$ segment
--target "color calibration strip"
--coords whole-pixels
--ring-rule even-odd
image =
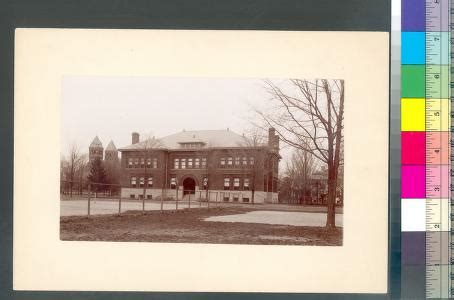
[[[402,298],[435,299],[451,298],[453,294],[451,276],[451,202],[450,173],[451,165],[450,154],[451,150],[450,139],[451,118],[450,83],[451,50],[450,41],[450,0],[402,0],[401,51],[401,189],[402,237],[401,241],[402,255],[402,283],[401,294]]]

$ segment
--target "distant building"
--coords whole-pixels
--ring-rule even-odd
[[[119,160],[118,155],[118,151],[113,142],[114,141],[110,141],[105,151],[105,161],[118,162]]]
[[[145,197],[149,199],[170,198],[181,199],[190,194],[196,194],[202,197],[209,197],[211,201],[230,201],[235,202],[278,203],[278,189],[279,139],[274,129],[270,127],[267,144],[253,144],[245,137],[228,130],[216,130],[184,131],[158,139],[153,138],[140,141],[139,133],[132,133],[132,144],[119,149],[121,156],[120,180],[122,197],[133,198],[143,198],[145,188]],[[89,150],[100,150],[99,145],[95,142],[94,147]],[[109,152],[106,148],[106,159]],[[99,155],[97,151],[92,155]]]
[[[113,161],[111,162],[119,161],[118,155],[118,151],[114,144],[115,143],[111,140],[108,145],[104,152],[104,149],[102,143],[98,137],[99,136],[95,136],[89,147],[89,162],[91,162],[98,158],[102,161],[104,160],[107,161]]]
[[[89,162],[91,162],[98,158],[101,160],[103,160],[103,146],[101,142],[98,137],[97,135],[93,140],[89,147]]]

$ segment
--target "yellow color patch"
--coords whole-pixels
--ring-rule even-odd
[[[401,131],[425,131],[425,98],[401,98]]]

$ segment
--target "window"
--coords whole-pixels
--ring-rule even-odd
[[[143,168],[145,167],[145,160],[146,159],[142,158],[140,160],[140,167]]]
[[[139,159],[137,158],[135,158],[134,161],[135,168],[138,168],[139,166]]]
[[[244,178],[243,183],[243,190],[249,190],[249,178]]]
[[[139,194],[139,199],[143,199],[144,198],[143,194]]]
[[[174,177],[172,177],[170,181],[170,185],[171,189],[175,189],[176,187],[176,178]]]
[[[195,158],[195,168],[199,168],[200,166],[200,159],[199,158]]]
[[[153,158],[153,168],[157,168],[158,167],[158,163],[157,158]]]
[[[220,163],[221,167],[225,167],[225,158],[221,158]]]
[[[152,199],[152,195],[147,195],[147,199],[151,200]]]
[[[186,167],[186,160],[187,159],[183,158],[181,160],[181,169],[185,169]]]
[[[147,168],[151,168],[151,158],[147,158]]]
[[[243,163],[241,164],[246,165],[247,165],[247,157],[243,157]]]
[[[244,203],[248,203],[249,202],[249,198],[245,197],[246,198],[242,198],[242,200]]]
[[[238,202],[239,198],[238,195],[234,195],[233,197],[233,201],[236,202]]]
[[[224,190],[229,190],[230,188],[230,178],[224,178]]]
[[[130,199],[135,199],[135,197],[136,199],[135,194],[130,194]]]
[[[153,185],[153,177],[148,177],[148,184],[147,182],[148,187],[152,187]]]
[[[240,157],[236,157],[235,160],[235,165],[238,166],[240,165]]]
[[[177,169],[179,168],[179,159],[177,158],[175,159],[174,160],[174,168]]]
[[[233,162],[233,161],[232,157],[228,157],[227,163],[228,161],[227,165],[228,163],[228,166],[232,166]]]
[[[206,166],[206,161],[207,163],[206,157],[203,157],[202,160],[202,168],[205,168]]]
[[[128,168],[132,168],[133,166],[133,159],[132,158],[128,158]]]
[[[250,165],[254,165],[254,157],[250,157]]]
[[[228,196],[224,196],[223,199],[224,202],[229,202],[230,197]]]
[[[131,177],[131,185],[132,187],[136,187],[136,177]]]
[[[145,181],[144,177],[140,177],[139,181],[139,185],[140,187],[144,187]]]
[[[208,178],[206,177],[204,177],[203,182],[203,189],[206,190],[207,190],[208,186]]]
[[[233,184],[234,190],[239,190],[240,186],[240,179],[238,178],[234,178]]]
[[[181,143],[181,148],[188,149],[193,149],[200,148],[202,147],[202,143]]]
[[[188,158],[188,168],[192,168],[193,166],[193,159],[192,158]]]

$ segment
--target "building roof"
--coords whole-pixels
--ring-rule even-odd
[[[112,140],[111,140],[105,150],[108,151],[117,151],[117,149],[115,145]]]
[[[119,151],[128,150],[136,150],[143,149],[146,147],[150,148],[177,149],[182,149],[181,144],[194,143],[202,143],[206,148],[217,147],[237,147],[248,146],[247,139],[243,136],[229,130],[200,130],[196,131],[185,131],[177,133],[157,139],[151,139],[120,148]]]
[[[99,138],[98,137],[97,135],[93,140],[89,147],[92,148],[99,147],[97,148],[102,148],[103,146]]]

